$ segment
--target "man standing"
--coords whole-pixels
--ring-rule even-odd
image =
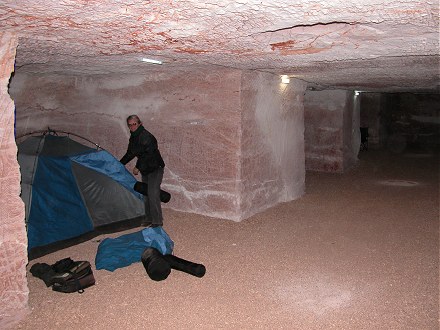
[[[145,218],[142,222],[142,226],[150,226],[155,227],[163,225],[163,220],[160,195],[160,188],[163,177],[165,164],[159,151],[157,141],[153,134],[152,134],[143,127],[142,123],[137,115],[129,115],[126,120],[130,133],[130,138],[126,154],[121,158],[120,162],[125,165],[137,156],[136,166],[133,169],[133,174],[138,175],[140,171],[142,178],[142,182],[148,185],[148,195],[144,196],[145,212]]]

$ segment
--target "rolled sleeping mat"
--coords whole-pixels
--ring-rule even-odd
[[[204,276],[206,272],[206,269],[204,265],[196,263],[177,257],[173,255],[167,254],[169,255],[164,255],[163,257],[168,263],[171,267],[173,269],[185,272],[189,274],[200,278]]]
[[[154,248],[150,247],[145,249],[141,256],[141,260],[146,271],[151,280],[157,281],[161,281],[166,279],[171,272],[171,268],[169,263],[159,251]]]
[[[136,182],[133,188],[136,192],[140,193],[143,195],[148,196],[148,184],[141,182],[137,181],[139,182]],[[161,189],[160,192],[160,198],[161,202],[166,203],[168,203],[169,202],[171,198],[171,194]]]

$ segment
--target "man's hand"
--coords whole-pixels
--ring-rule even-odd
[[[139,169],[135,167],[134,167],[132,172],[134,175],[138,175],[139,173]]]

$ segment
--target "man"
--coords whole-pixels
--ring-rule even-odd
[[[163,177],[165,164],[159,151],[157,141],[153,135],[143,127],[142,123],[137,115],[129,115],[126,120],[130,133],[130,138],[126,154],[121,158],[120,162],[125,165],[137,156],[136,166],[133,169],[133,174],[137,175],[141,173],[143,183],[147,184],[148,188],[147,196],[144,196],[145,212],[145,218],[142,222],[142,226],[150,226],[155,227],[163,225],[163,220],[160,195],[160,187]]]

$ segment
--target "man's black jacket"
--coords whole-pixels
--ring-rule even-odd
[[[137,157],[136,168],[138,168],[141,174],[145,175],[154,171],[160,167],[165,167],[165,164],[159,151],[157,141],[155,137],[141,125],[136,131],[132,132],[129,141],[129,143],[126,154],[121,158],[120,162],[125,165],[135,157]]]

